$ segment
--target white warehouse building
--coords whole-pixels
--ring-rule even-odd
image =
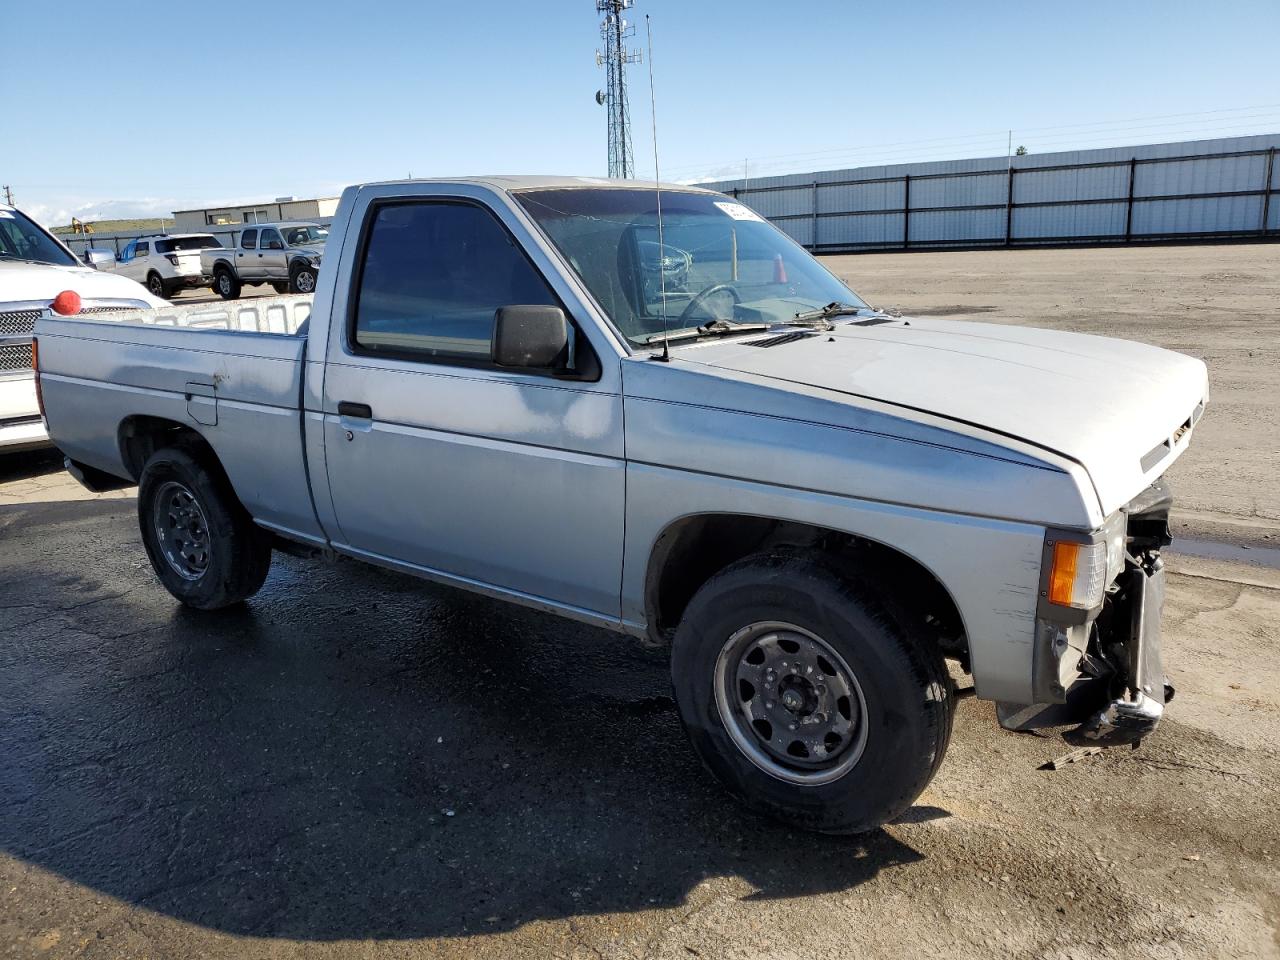
[[[320,221],[327,224],[335,214],[339,197],[300,199],[291,196],[277,198],[270,202],[255,202],[227,206],[174,211],[175,224],[171,231],[176,233],[193,232],[208,232],[210,228],[283,221]]]

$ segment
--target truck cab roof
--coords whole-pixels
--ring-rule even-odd
[[[519,192],[546,189],[568,189],[573,188],[655,190],[655,180],[613,179],[579,176],[533,175],[488,175],[472,177],[440,178],[417,178],[410,180],[391,180],[366,183],[358,186],[368,187],[408,183],[455,184],[480,185],[507,192]],[[662,190],[707,193],[715,193],[697,185],[662,182],[656,185]]]

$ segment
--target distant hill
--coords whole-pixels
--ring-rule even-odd
[[[161,232],[165,229],[172,229],[175,221],[171,218],[147,218],[145,219],[126,219],[91,221],[88,222],[96,233],[127,232]],[[76,235],[70,225],[53,227],[52,232],[56,235]]]

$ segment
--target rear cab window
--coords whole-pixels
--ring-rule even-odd
[[[244,249],[257,249],[257,238],[258,232],[256,229],[247,230],[242,234],[241,245]]]

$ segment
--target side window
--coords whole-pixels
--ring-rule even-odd
[[[482,360],[489,358],[494,319],[497,308],[514,305],[560,305],[553,292],[491,212],[474,204],[439,201],[390,204],[377,207],[364,252],[357,297],[354,336],[355,346],[369,352],[411,353],[427,357]]]
[[[241,244],[244,249],[256,249],[258,231],[254,229],[244,231],[242,235],[242,240]]]
[[[132,241],[126,245],[121,254],[120,260],[124,261],[131,260],[135,254],[137,243],[136,241]]]
[[[261,231],[261,249],[278,250],[283,249],[283,243],[277,230],[272,229]]]
[[[135,257],[145,257],[149,255],[150,246],[150,242],[138,242],[135,249],[134,254]]]

